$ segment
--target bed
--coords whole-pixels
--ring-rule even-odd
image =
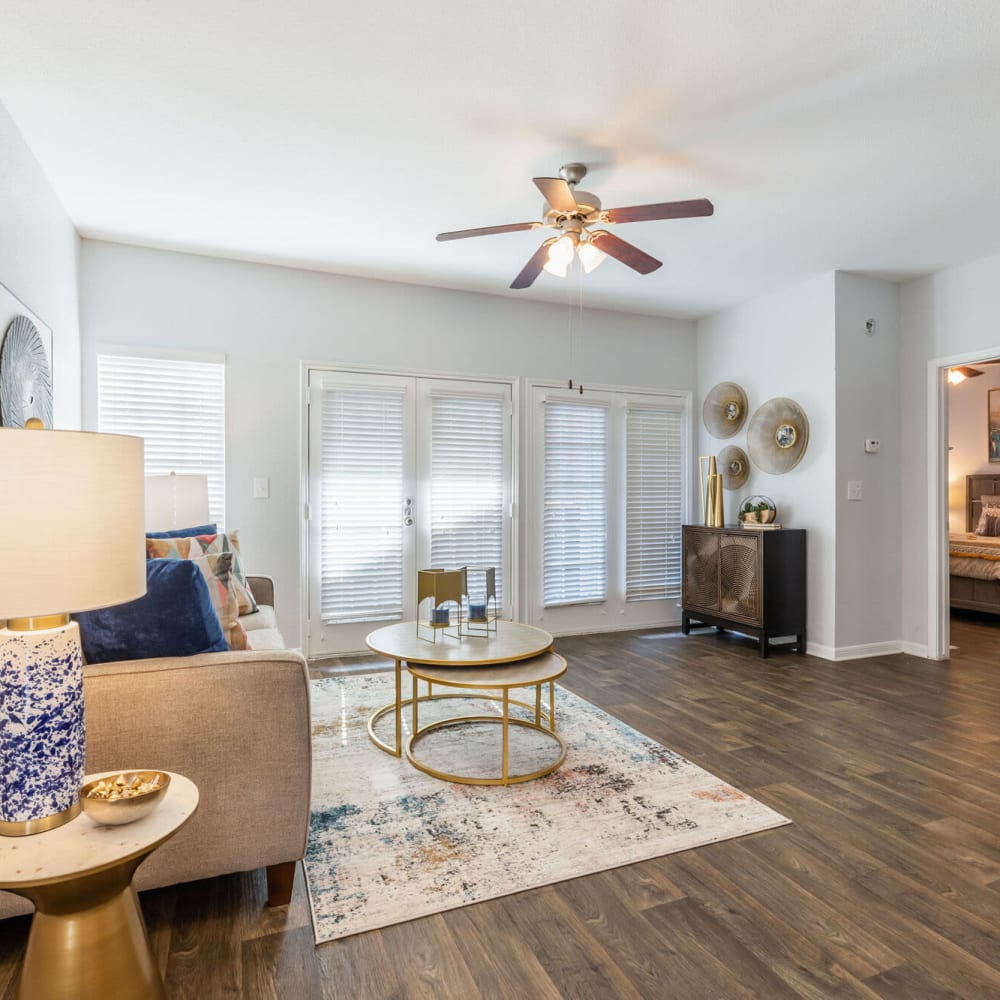
[[[979,523],[984,500],[989,507],[991,502],[1000,507],[1000,474],[979,474],[966,476],[966,533],[949,533],[950,607],[1000,614],[1000,537],[974,534]]]

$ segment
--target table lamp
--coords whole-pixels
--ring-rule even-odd
[[[0,428],[0,619],[7,623],[0,631],[0,835],[19,836],[46,831],[71,820],[79,810],[78,794],[84,772],[85,746],[82,658],[78,627],[68,614],[127,602],[143,595],[146,589],[143,513],[143,443],[141,438],[70,431]]]
[[[208,477],[203,474],[171,474],[147,476],[145,480],[145,527],[147,531],[167,531],[206,524],[209,520]]]

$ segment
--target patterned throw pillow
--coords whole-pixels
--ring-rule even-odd
[[[227,533],[177,538],[161,538],[146,537],[147,558],[187,559],[212,554],[229,553],[233,555],[231,576],[232,586],[235,592],[240,615],[256,612],[258,607],[248,583],[242,563],[239,545],[238,530]]]
[[[974,533],[977,535],[995,537],[1000,536],[1000,497],[992,496],[981,496],[981,514]]]
[[[236,650],[247,649],[247,639],[245,630],[238,620],[238,605],[232,582],[232,570],[233,552],[196,556],[190,560],[203,573],[214,609],[219,619],[223,634],[230,648]]]

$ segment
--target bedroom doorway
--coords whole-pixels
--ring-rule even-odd
[[[929,544],[928,631],[927,656],[941,660],[950,656],[952,613],[977,616],[996,615],[1000,627],[1000,580],[992,578],[1000,564],[988,546],[1000,544],[975,537],[980,515],[980,496],[1000,494],[1000,348],[969,355],[937,359],[929,363],[929,463],[928,530]],[[958,554],[953,565],[951,552]]]

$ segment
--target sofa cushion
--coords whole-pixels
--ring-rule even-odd
[[[168,656],[186,656],[206,652],[220,652],[228,648],[202,572],[194,563],[152,559],[146,565],[147,595],[130,602],[74,615],[79,625],[84,656],[90,664]]]
[[[175,561],[192,563],[204,576],[212,602],[221,625],[223,634],[232,650],[242,650],[247,648],[245,630],[238,620],[238,604],[232,581],[232,567],[233,553],[227,552],[205,555],[185,560],[162,560],[166,562]],[[152,562],[161,560],[148,560]]]
[[[258,610],[254,613],[240,616],[240,620],[248,634],[257,630],[272,628],[277,628],[276,616],[272,607],[268,605],[258,605]]]
[[[285,645],[283,637],[277,628],[259,628],[247,633],[248,648],[256,652],[285,650]]]
[[[238,611],[241,615],[255,612],[257,605],[248,583],[242,564],[239,544],[238,531],[228,533],[199,535],[190,537],[160,538],[147,535],[146,542],[147,558],[187,559],[205,555],[224,553],[233,553],[231,582],[238,604]]]
[[[175,529],[170,531],[160,532],[146,532],[146,537],[159,539],[168,538],[188,537],[199,535],[215,534],[217,531],[217,525],[213,524],[207,524],[187,528]]]

